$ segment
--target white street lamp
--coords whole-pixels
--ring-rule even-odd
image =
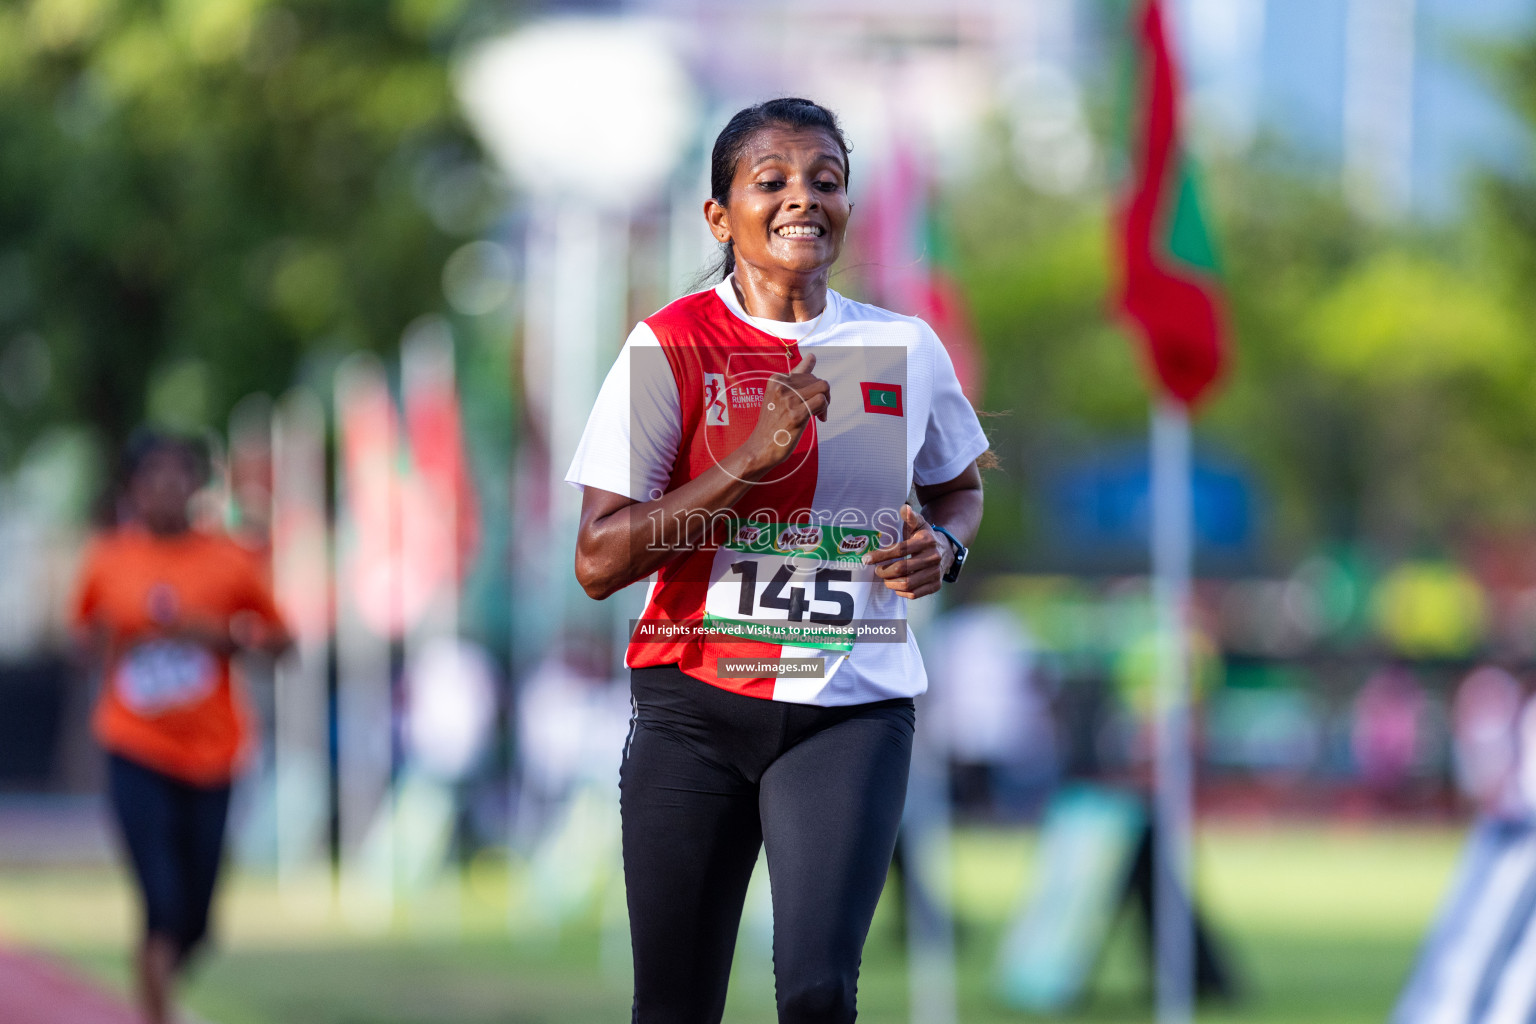
[[[479,137],[518,188],[541,199],[568,198],[622,212],[654,199],[695,137],[700,105],[693,85],[662,26],[633,20],[578,18],[544,22],[473,47],[460,63],[455,78],[461,103]]]
[[[663,197],[673,173],[696,139],[701,115],[700,99],[667,31],[656,23],[631,19],[586,17],[541,22],[471,47],[459,63],[454,78],[462,109],[487,150],[528,204],[524,267],[524,400],[531,420],[539,425],[547,455],[548,519],[522,516],[520,529],[537,535],[538,544],[519,543],[533,558],[518,567],[516,615],[525,630],[531,616],[549,649],[560,651],[573,611],[588,604],[576,591],[572,563],[580,498],[563,480],[596,395],[600,373],[620,344],[625,326],[629,242],[628,219],[632,212]]]

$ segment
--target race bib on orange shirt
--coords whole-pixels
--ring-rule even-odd
[[[128,650],[119,661],[113,673],[112,686],[123,705],[136,714],[150,716],[196,704],[212,694],[219,679],[217,659],[204,646],[184,641],[161,639],[138,644]]]

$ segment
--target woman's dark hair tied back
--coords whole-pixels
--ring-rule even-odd
[[[845,183],[850,175],[849,146],[835,115],[825,107],[803,98],[786,97],[769,100],[737,112],[720,132],[714,143],[711,160],[711,197],[723,206],[727,204],[737,165],[750,138],[765,127],[781,127],[793,130],[823,130],[836,141],[843,155]],[[721,280],[734,270],[734,255],[730,243],[722,243],[723,252],[718,269]]]

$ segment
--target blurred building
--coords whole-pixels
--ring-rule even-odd
[[[1516,0],[1174,0],[1177,27],[1184,46],[1200,143],[1209,149],[1245,153],[1270,137],[1326,175],[1339,176],[1356,204],[1378,214],[1446,218],[1460,211],[1466,177],[1475,165],[1513,166],[1521,157],[1518,126],[1496,94],[1490,47],[1536,24],[1536,2]]]
[[[1521,157],[1517,125],[1496,93],[1490,46],[1536,24],[1536,1],[1522,0],[1172,0],[1171,7],[1190,89],[1196,141],[1209,155],[1246,156],[1270,140],[1323,175],[1336,176],[1364,213],[1447,218],[1459,211],[1465,178],[1475,165],[1514,166]],[[892,96],[922,123],[942,157],[962,163],[965,137],[988,115],[1001,113],[1012,129],[1025,176],[1048,191],[1068,191],[1100,181],[1084,112],[1087,100],[1114,88],[1125,4],[1080,0],[846,0],[833,4],[793,0],[764,7],[695,0],[636,0],[616,7],[685,25],[698,44],[695,65],[728,106],[774,93],[808,93],[838,108],[855,138],[868,140]]]

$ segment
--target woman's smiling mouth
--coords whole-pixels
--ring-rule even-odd
[[[784,238],[800,238],[821,237],[824,233],[823,227],[814,225],[785,225],[775,229],[775,233]]]

